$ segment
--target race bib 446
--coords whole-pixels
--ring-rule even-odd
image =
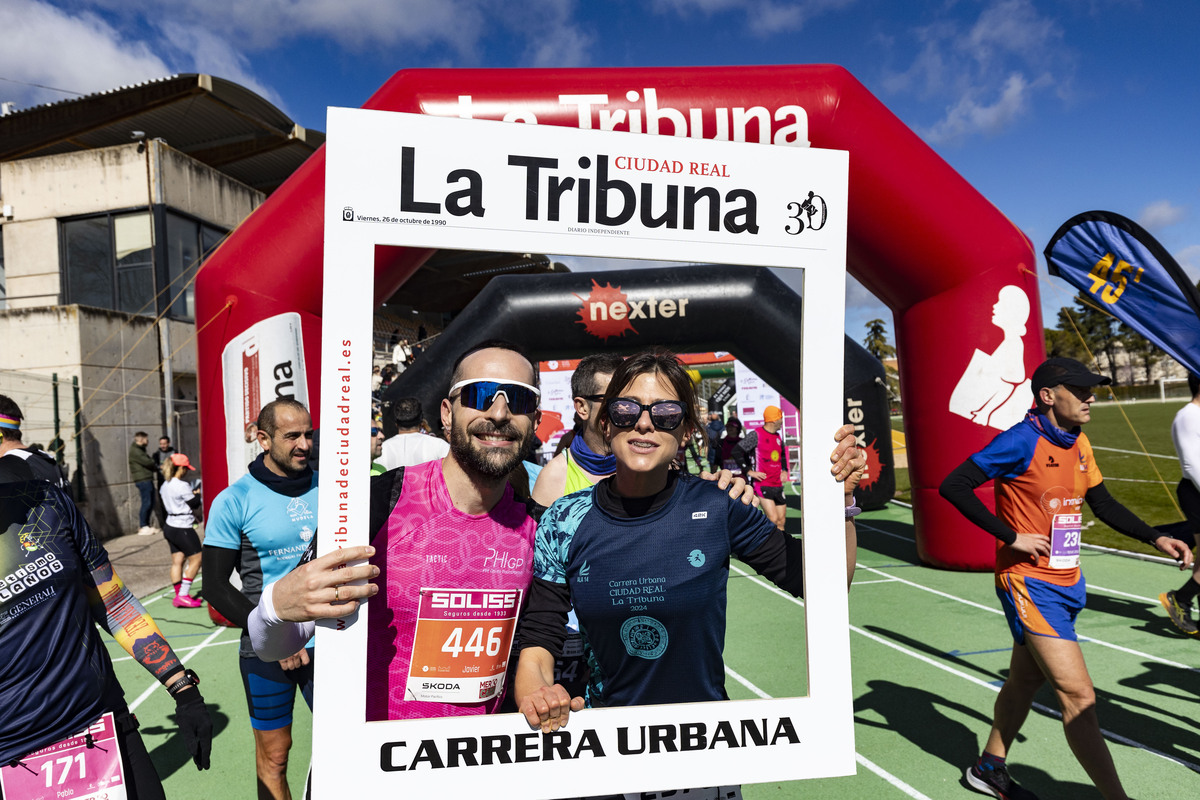
[[[491,699],[502,692],[522,591],[514,589],[480,590],[472,589],[422,588],[420,592],[419,606],[406,691],[407,697],[414,700],[460,703],[475,703]]]

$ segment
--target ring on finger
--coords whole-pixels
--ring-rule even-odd
[[[335,598],[335,602],[341,601],[340,600],[339,591],[339,587],[335,585],[333,588],[334,588]]]

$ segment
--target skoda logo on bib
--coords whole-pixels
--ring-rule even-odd
[[[624,621],[620,631],[620,636],[629,655],[650,660],[659,658],[666,650],[668,643],[668,636],[666,628],[656,619],[646,616],[636,616]]]

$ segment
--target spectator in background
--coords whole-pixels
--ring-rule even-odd
[[[743,428],[736,416],[732,415],[725,425],[725,434],[721,444],[721,467],[735,471],[739,475],[741,469],[734,457],[734,450],[741,441]]]
[[[158,448],[152,456],[156,469],[161,470],[163,465],[176,451],[171,444],[170,438],[165,435],[159,438]]]
[[[413,359],[413,351],[406,339],[401,339],[394,347],[392,353],[392,359],[397,374],[402,373]]]
[[[721,420],[719,412],[714,410],[709,412],[708,419],[705,430],[708,440],[708,453],[709,471],[715,473],[721,466],[721,440],[724,433],[725,427]]]
[[[784,475],[790,477],[786,448],[781,431],[783,426],[783,416],[780,407],[770,405],[765,408],[763,414],[763,425],[743,437],[731,453],[748,478],[753,480],[755,490],[761,499],[763,511],[781,531],[785,530],[787,504],[783,489]]]
[[[397,434],[383,441],[380,456],[376,459],[387,471],[404,466],[410,466],[432,460],[444,458],[449,451],[449,444],[445,439],[432,436],[422,432],[423,410],[419,399],[415,397],[400,397],[392,405],[393,417],[398,429]]]
[[[385,440],[382,429],[376,425],[372,425],[370,430],[371,440],[371,456],[372,460],[370,474],[373,476],[384,473],[387,469],[378,461],[382,452],[382,446]]]
[[[195,471],[187,455],[173,452],[164,462],[161,471],[164,481],[159,491],[166,514],[164,537],[169,544],[172,560],[170,575],[175,594],[172,604],[178,608],[194,608],[203,606],[203,601],[190,595],[191,585],[201,567],[201,543],[194,527],[196,520],[194,513],[201,505],[201,499],[196,496],[190,483],[184,480],[189,471]]]
[[[171,445],[170,438],[165,435],[159,438],[158,449],[151,456],[155,465],[155,485],[154,512],[161,527],[165,530],[167,513],[163,504],[161,496],[161,488],[164,482],[163,466],[176,451]]]
[[[138,535],[153,535],[162,531],[150,525],[150,516],[153,505],[156,468],[155,462],[147,452],[148,434],[143,431],[137,431],[128,451],[128,461],[130,478],[140,494],[139,526]]]
[[[371,381],[371,391],[373,395],[377,396],[380,391],[382,383],[382,375],[380,366],[377,365],[373,367]]]

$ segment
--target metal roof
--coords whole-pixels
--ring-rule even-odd
[[[492,278],[502,274],[537,274],[570,271],[566,266],[540,254],[447,250],[439,250],[386,301],[387,305],[409,306],[424,311],[439,311],[457,313],[467,306]]]
[[[182,74],[21,110],[0,117],[0,161],[39,157],[129,143],[140,130],[148,139],[160,138],[172,147],[266,194],[274,190],[326,140],[323,132],[302,128],[262,96],[234,82],[204,74]]]

